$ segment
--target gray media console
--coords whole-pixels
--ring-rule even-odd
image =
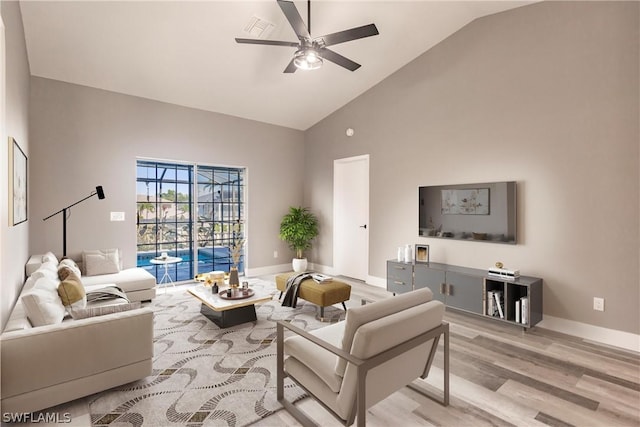
[[[387,263],[387,290],[396,294],[427,287],[433,292],[434,298],[443,302],[448,307],[516,325],[526,328],[530,328],[542,320],[542,279],[533,277],[521,276],[515,279],[490,276],[487,271],[438,263],[407,263],[390,260]]]

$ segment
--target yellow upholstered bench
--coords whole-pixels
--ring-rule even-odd
[[[320,284],[310,278],[302,281],[299,290],[298,297],[317,305],[320,307],[320,318],[324,318],[324,307],[330,306],[338,303],[342,303],[343,308],[347,311],[344,302],[350,299],[351,287],[349,284],[334,279],[330,281]],[[277,288],[280,292],[280,298],[285,290],[288,278],[295,274],[294,272],[282,273],[276,276],[276,282]]]

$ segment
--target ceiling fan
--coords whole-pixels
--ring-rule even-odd
[[[321,68],[324,59],[330,61],[351,71],[357,70],[361,65],[327,48],[329,46],[379,34],[375,24],[366,25],[314,38],[310,35],[311,29],[311,1],[308,0],[308,27],[304,22],[293,2],[286,0],[276,0],[298,38],[299,42],[294,42],[238,38],[234,39],[239,43],[297,47],[293,58],[285,69],[283,73],[293,73],[298,68],[305,70]]]

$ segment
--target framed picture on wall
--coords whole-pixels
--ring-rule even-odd
[[[441,192],[441,214],[472,215],[489,215],[489,188],[476,188],[472,189],[443,189]]]
[[[14,226],[27,220],[27,157],[13,137],[9,137],[9,157],[8,161],[9,165],[9,211],[10,225]]]
[[[417,244],[415,246],[415,262],[418,263],[429,263],[429,245]]]

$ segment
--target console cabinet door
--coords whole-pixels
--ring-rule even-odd
[[[427,265],[416,264],[414,268],[414,285],[415,289],[418,289],[427,287],[432,291],[434,299],[445,302],[445,295],[440,291],[444,289],[445,279],[445,271],[428,267]]]
[[[456,272],[447,271],[446,276],[446,294],[446,305],[479,314],[483,314],[483,278],[478,276],[472,276]]]
[[[387,263],[387,291],[395,293],[403,293],[413,290],[413,269],[411,264],[389,261]]]

